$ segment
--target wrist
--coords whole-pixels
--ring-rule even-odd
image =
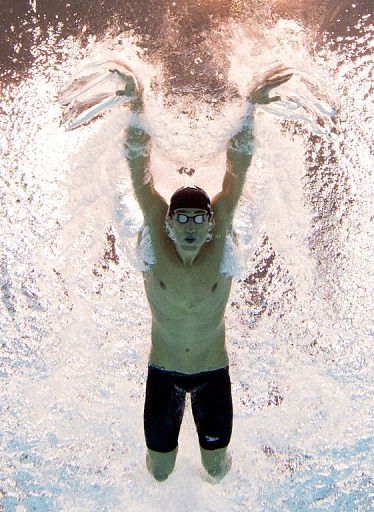
[[[143,113],[144,109],[144,104],[142,94],[140,94],[134,98],[131,102],[129,106],[130,110],[134,113],[136,114],[140,114]]]

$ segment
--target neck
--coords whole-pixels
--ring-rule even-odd
[[[193,264],[196,260],[200,252],[200,248],[193,252],[188,252],[188,253],[180,249],[179,249],[177,245],[175,245],[177,253],[182,262],[185,266],[192,266]]]

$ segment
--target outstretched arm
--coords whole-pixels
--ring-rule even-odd
[[[254,104],[266,104],[271,102],[280,100],[280,96],[269,97],[269,92],[274,88],[291,79],[292,73],[267,79],[264,85],[258,87],[253,91],[248,100],[247,110],[241,128],[229,141],[226,154],[226,172],[224,178],[221,192],[213,199],[213,203],[216,208],[223,207],[226,213],[231,217],[241,196],[246,177],[247,171],[251,163],[253,151],[253,126]]]
[[[133,113],[132,119],[126,133],[125,148],[125,152],[130,171],[134,193],[141,208],[145,219],[150,215],[151,209],[158,206],[166,201],[155,191],[153,179],[150,170],[151,139],[148,133],[141,127],[139,118],[143,111],[143,101],[142,92],[140,91],[130,107]]]
[[[241,129],[229,140],[226,152],[226,170],[223,181],[222,190],[213,200],[214,206],[216,202],[222,205],[225,209],[226,213],[233,214],[241,195],[245,181],[247,171],[251,163],[253,150],[253,121],[254,107],[252,103],[248,101],[247,109]]]

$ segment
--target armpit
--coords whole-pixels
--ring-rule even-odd
[[[144,271],[150,271],[150,265],[156,264],[156,260],[152,240],[149,226],[145,225],[141,229],[139,242],[137,248],[138,259],[140,263],[142,268],[139,270]]]
[[[220,267],[220,273],[228,277],[232,277],[236,275],[240,272],[240,265],[237,246],[234,240],[234,235],[230,234],[226,237],[223,255]]]

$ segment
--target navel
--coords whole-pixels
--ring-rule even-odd
[[[216,290],[218,282],[217,284],[216,282],[213,286],[211,291],[214,292]]]
[[[162,289],[166,289],[166,286],[164,282],[162,281],[160,281],[160,285]]]

